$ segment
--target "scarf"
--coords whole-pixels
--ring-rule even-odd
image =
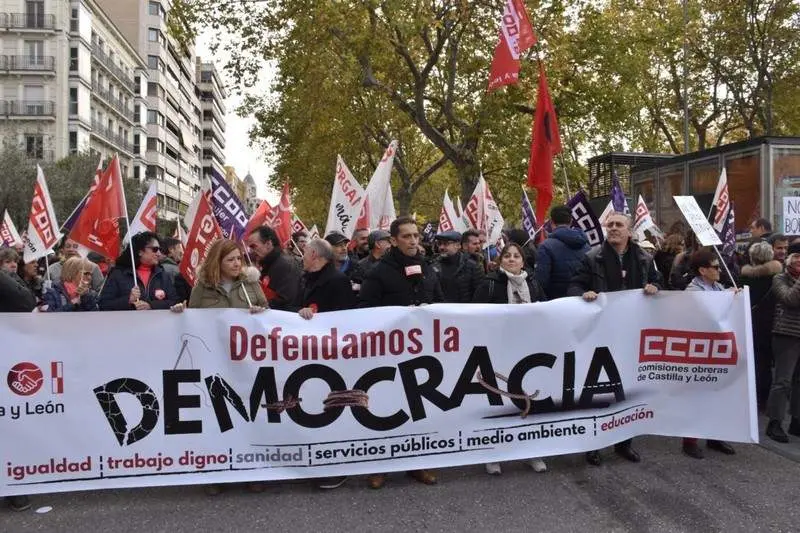
[[[531,297],[529,288],[526,280],[528,276],[527,272],[523,270],[520,274],[514,275],[501,267],[500,271],[505,274],[508,280],[507,288],[508,294],[508,303],[512,304],[527,303],[531,303]]]
[[[63,288],[68,300],[71,301],[78,297],[77,290],[77,284],[67,281],[62,283]]]

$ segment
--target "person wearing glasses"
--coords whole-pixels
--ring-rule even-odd
[[[718,292],[727,290],[720,282],[720,271],[721,267],[718,256],[708,248],[702,248],[692,254],[690,261],[690,268],[695,275],[685,290],[690,291]],[[698,439],[688,437],[683,439],[683,452],[690,457],[697,459],[702,459],[704,455],[698,444]],[[707,447],[727,455],[735,454],[734,448],[724,441],[708,439]]]
[[[97,295],[91,289],[92,274],[91,261],[78,257],[71,257],[64,262],[61,269],[60,279],[54,281],[53,286],[44,292],[43,305],[39,307],[41,312],[59,312],[92,311],[97,310]]]
[[[478,286],[472,299],[472,303],[507,304],[527,304],[547,300],[546,294],[532,272],[525,270],[526,262],[524,252],[521,246],[512,242],[505,246],[496,261],[498,268],[489,273]],[[546,463],[540,458],[533,458],[525,461],[535,472],[540,473],[547,471]],[[500,463],[485,463],[486,472],[491,475],[500,475],[502,471]]]
[[[60,252],[61,260],[50,265],[50,279],[55,280],[61,279],[61,270],[65,262],[69,259],[75,257],[80,257],[79,248],[79,244],[71,239],[65,237]],[[96,293],[99,293],[103,285],[104,277],[100,268],[96,263],[91,263],[91,282],[90,289]]]
[[[132,310],[140,311],[154,309],[158,310],[169,309],[178,302],[172,278],[159,266],[160,250],[158,235],[152,232],[144,232],[133,236],[129,244],[117,260],[115,266],[110,272],[100,295],[99,310],[115,311]],[[131,246],[133,250],[134,263],[131,262]]]
[[[639,247],[632,239],[631,218],[623,213],[616,212],[608,216],[605,222],[606,239],[602,246],[596,247],[586,254],[571,281],[567,292],[567,296],[581,296],[585,302],[594,302],[601,293],[640,289],[648,296],[656,295],[661,287],[661,278],[652,257]],[[632,448],[632,439],[627,439],[615,445],[615,452],[628,461],[637,462],[641,460],[640,455]],[[589,464],[599,466],[602,461],[599,450],[587,452],[586,459]]]

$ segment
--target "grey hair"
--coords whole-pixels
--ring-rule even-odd
[[[762,265],[774,259],[774,251],[772,245],[765,241],[760,241],[752,245],[749,250],[749,254],[750,260],[753,265]]]
[[[332,247],[328,242],[321,238],[317,238],[312,240],[306,244],[306,248],[311,248],[319,257],[329,262],[334,261],[334,253]]]
[[[615,212],[617,211],[610,213],[607,217],[606,221],[612,217],[613,216],[624,218],[626,220],[628,229],[631,229],[633,226],[633,221],[632,217],[622,212]]]
[[[800,253],[792,253],[787,256],[785,260],[785,265],[786,267],[790,267],[792,262],[796,257],[800,257]]]

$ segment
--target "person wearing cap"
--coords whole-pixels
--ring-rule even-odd
[[[343,273],[349,278],[356,265],[356,260],[350,254],[348,248],[350,240],[344,234],[334,231],[325,236],[325,240],[332,246],[334,255],[334,262],[336,269]]]
[[[357,293],[364,279],[371,269],[376,265],[391,246],[389,232],[382,230],[375,230],[369,233],[368,239],[369,255],[358,261],[350,277],[353,284],[353,290]]]
[[[468,303],[472,302],[474,294],[484,277],[481,267],[467,254],[461,251],[461,244],[462,236],[458,231],[446,231],[436,235],[435,239],[439,254],[432,264],[432,268],[437,272],[440,281],[445,303]]]

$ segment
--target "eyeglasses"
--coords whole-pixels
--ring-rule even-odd
[[[155,253],[156,253],[160,252],[161,248],[158,246],[146,246],[145,248],[150,250]]]
[[[717,265],[709,265],[702,268],[709,268],[717,270],[721,270],[719,269],[721,268],[719,264],[715,264]]]

